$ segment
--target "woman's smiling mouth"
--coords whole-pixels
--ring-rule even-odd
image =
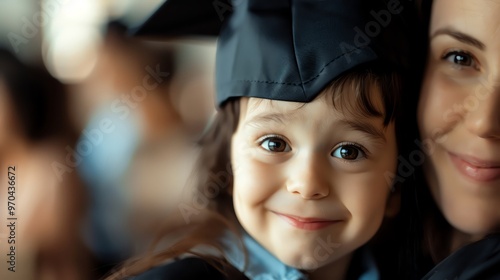
[[[481,182],[487,182],[494,181],[500,179],[500,163],[480,159],[463,155],[456,154],[449,152],[449,156],[454,165],[458,170],[462,174],[467,177],[473,180]]]

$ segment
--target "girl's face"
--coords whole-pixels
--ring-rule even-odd
[[[393,123],[384,128],[382,117],[361,117],[334,109],[330,94],[322,94],[310,103],[300,103],[249,98],[241,100],[241,110],[238,128],[232,137],[231,158],[234,175],[233,202],[238,219],[249,234],[285,264],[302,269],[313,270],[334,262],[347,265],[351,253],[370,239],[377,231],[384,216],[390,191],[390,175],[395,173],[397,157],[396,141]],[[378,89],[374,88],[371,94],[378,108],[383,108]],[[353,105],[356,97],[354,92],[343,92],[350,100]]]
[[[500,0],[465,1],[449,0],[434,0],[430,29],[430,44],[428,62],[419,104],[418,117],[422,141],[426,143],[429,158],[426,162],[426,175],[434,198],[444,215],[453,227],[466,234],[479,237],[492,231],[500,229],[500,212],[498,206],[500,202]]]

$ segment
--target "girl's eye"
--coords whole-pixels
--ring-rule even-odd
[[[272,137],[268,137],[261,141],[260,146],[269,151],[274,152],[287,152],[291,151],[291,149],[287,142],[283,139],[279,137],[273,136]]]
[[[474,57],[471,55],[465,52],[461,51],[453,51],[446,53],[443,57],[443,59],[445,59],[450,62],[460,66],[470,67],[477,68]]]
[[[356,145],[350,144],[346,144],[340,146],[332,152],[331,156],[347,160],[357,160],[365,157],[365,154],[361,148]]]

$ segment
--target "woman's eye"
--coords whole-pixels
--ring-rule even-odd
[[[476,65],[475,61],[472,55],[462,51],[453,51],[444,55],[443,58],[452,63],[460,66],[471,67],[477,68]]]
[[[269,151],[274,152],[287,152],[291,151],[291,149],[287,142],[281,138],[277,137],[269,137],[260,142],[260,146]]]
[[[347,160],[357,160],[361,158],[365,157],[365,153],[358,147],[354,145],[350,144],[348,145],[342,145],[333,151],[331,155],[335,157]]]

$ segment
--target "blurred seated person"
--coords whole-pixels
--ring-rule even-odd
[[[89,251],[84,247],[80,232],[82,219],[86,205],[86,196],[81,182],[71,166],[66,162],[68,151],[74,145],[76,138],[74,131],[68,121],[66,91],[62,84],[47,73],[44,69],[26,65],[20,61],[9,51],[0,48],[0,162],[5,176],[10,165],[15,178],[15,200],[16,234],[16,272],[5,275],[0,274],[0,279],[90,279],[91,275]],[[7,201],[6,197],[2,194],[2,205]],[[4,274],[8,269],[1,269]],[[2,209],[8,209],[6,204]]]
[[[179,192],[187,178],[196,154],[193,145],[199,131],[200,124],[192,121],[195,114],[201,115],[193,119],[203,121],[212,112],[205,108],[213,108],[212,103],[200,102],[207,99],[210,88],[191,87],[200,91],[193,93],[199,96],[197,105],[187,106],[188,111],[179,109],[179,84],[172,82],[175,78],[174,67],[175,53],[172,47],[163,44],[155,45],[126,36],[126,27],[117,22],[112,22],[108,25],[96,70],[80,89],[89,91],[84,93],[94,100],[94,109],[79,140],[91,146],[91,152],[81,158],[81,163],[78,167],[89,189],[91,205],[86,233],[86,240],[103,265],[103,273],[117,263],[144,249],[155,235],[155,231],[176,201],[174,193]]]

